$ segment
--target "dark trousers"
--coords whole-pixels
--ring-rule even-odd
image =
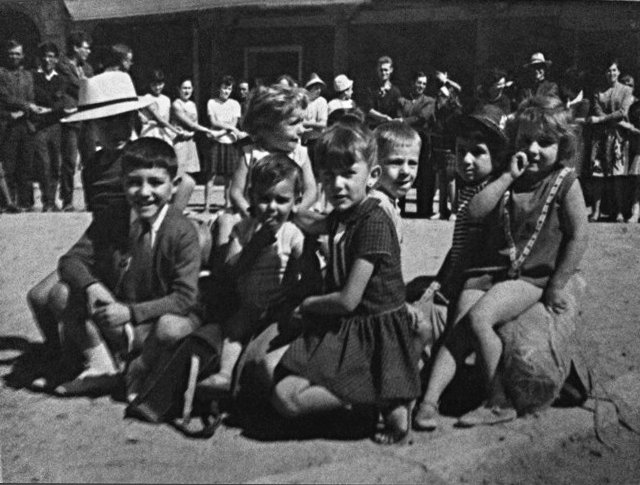
[[[42,202],[43,206],[53,206],[55,203],[55,199],[57,184],[60,174],[61,158],[61,128],[59,123],[42,128],[35,133],[34,140],[34,158],[35,180],[39,183],[42,197]]]
[[[62,124],[61,132],[62,156],[60,174],[60,197],[64,206],[71,205],[73,201],[74,183],[74,176],[79,153],[80,126],[76,124]]]
[[[426,137],[424,137],[420,155],[418,172],[415,184],[416,190],[416,196],[417,214],[421,217],[431,217],[433,214],[433,203],[435,195],[436,185],[436,168],[433,159],[431,155],[431,151],[426,142]]]
[[[6,180],[13,203],[26,208],[32,207],[34,203],[33,188],[31,184],[32,176],[33,154],[33,134],[28,123],[20,121],[7,125],[0,151]]]

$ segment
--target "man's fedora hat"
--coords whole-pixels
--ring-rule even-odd
[[[536,65],[545,64],[548,68],[552,63],[552,62],[545,59],[544,55],[540,52],[535,52],[537,53],[532,54],[530,61],[526,64],[523,66],[526,68],[531,67]]]

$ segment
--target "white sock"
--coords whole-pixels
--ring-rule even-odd
[[[104,341],[96,346],[86,349],[84,354],[87,359],[87,373],[92,374],[116,374],[118,371],[114,363],[114,361]]]

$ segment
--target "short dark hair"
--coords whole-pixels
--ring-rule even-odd
[[[90,35],[83,31],[74,31],[68,36],[66,44],[67,52],[70,56],[74,51],[74,47],[81,47],[84,42],[91,44],[92,40]]]
[[[231,86],[235,85],[235,80],[233,76],[229,75],[224,75],[221,80],[219,84],[219,86]]]
[[[379,58],[377,62],[377,65],[380,66],[384,64],[391,64],[392,67],[393,65],[393,63],[392,58],[386,55],[384,55]]]
[[[339,121],[324,132],[318,140],[315,149],[315,160],[320,170],[336,168],[348,168],[361,159],[371,168],[377,161],[377,145],[374,135],[363,123],[351,122],[346,123]]]
[[[121,43],[117,43],[110,46],[107,50],[105,55],[104,64],[105,68],[114,67],[120,67],[122,63],[126,58],[130,54],[133,52],[131,48],[125,44]]]
[[[124,147],[120,156],[122,171],[123,176],[134,170],[139,169],[160,168],[166,170],[172,179],[176,176],[178,167],[176,153],[172,146],[160,139],[149,137],[142,137],[127,143]]]
[[[165,81],[165,75],[163,71],[159,69],[155,69],[157,70],[153,70],[150,77],[149,84],[162,83],[166,82]]]
[[[43,57],[48,53],[51,52],[57,57],[59,56],[59,49],[57,45],[55,43],[51,42],[43,42],[38,45],[38,51],[40,56]]]
[[[422,77],[428,78],[427,74],[423,71],[416,71],[411,78],[413,82]]]
[[[302,171],[299,165],[293,161],[290,157],[282,153],[272,153],[260,159],[250,169],[249,188],[250,198],[255,190],[271,188],[282,181],[291,179],[294,183],[294,193],[296,197],[301,196],[303,189],[303,178]]]

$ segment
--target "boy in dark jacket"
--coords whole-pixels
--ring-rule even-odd
[[[127,393],[130,400],[134,399],[142,382],[164,350],[170,348],[201,324],[196,295],[201,256],[198,238],[192,223],[170,204],[178,184],[175,152],[171,146],[159,139],[141,138],[126,145],[121,154],[122,178],[128,207],[113,205],[94,215],[94,220],[83,236],[60,260],[58,269],[62,281],[69,286],[71,294],[65,318],[63,322],[65,333],[82,351],[86,360],[86,368],[78,377],[57,387],[56,393],[67,395],[109,390],[118,382],[119,362],[114,356],[131,354],[139,351],[140,355],[131,362],[127,374]]]

